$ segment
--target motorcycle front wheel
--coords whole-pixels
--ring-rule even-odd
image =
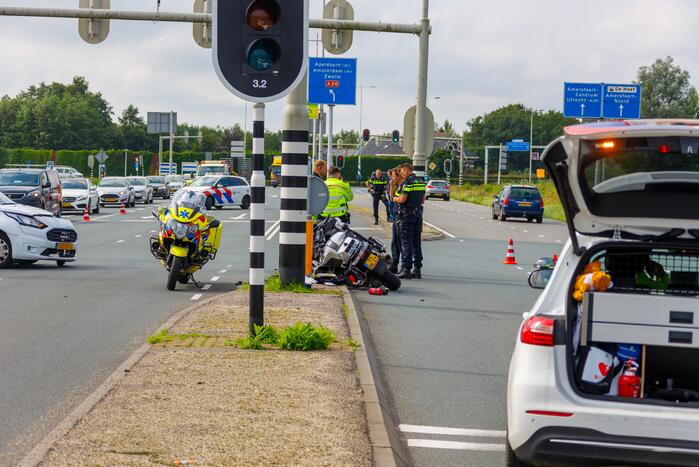
[[[180,273],[183,268],[184,262],[184,258],[179,257],[175,256],[177,257],[173,257],[171,265],[169,272],[167,283],[167,289],[170,291],[174,291],[177,283],[180,276]]]
[[[380,281],[387,287],[392,291],[396,291],[400,288],[401,284],[401,280],[386,267],[379,276]]]

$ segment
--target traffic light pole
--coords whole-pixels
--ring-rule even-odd
[[[255,335],[255,325],[260,326],[264,325],[264,293],[265,271],[265,198],[264,151],[264,134],[265,104],[258,103],[253,106],[253,138],[252,142],[253,148],[252,161],[253,169],[251,180],[250,230],[249,309],[249,331],[251,335]]]
[[[294,283],[305,284],[306,225],[308,200],[308,119],[307,96],[307,76],[304,76],[299,85],[287,96],[283,119],[282,144],[282,169],[279,249],[279,271],[282,284],[286,285]]]
[[[422,10],[421,29],[419,37],[418,87],[418,96],[416,110],[416,127],[415,150],[413,157],[413,169],[417,177],[424,177],[428,147],[427,149],[426,145],[427,141],[426,132],[431,130],[427,128],[427,95],[428,73],[429,41],[430,30],[429,9],[429,0],[422,0]]]

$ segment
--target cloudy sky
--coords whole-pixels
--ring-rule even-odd
[[[695,43],[699,6],[696,0],[587,0],[575,2],[564,0],[431,0],[432,26],[429,87],[430,105],[438,121],[449,119],[461,130],[468,119],[509,103],[519,102],[538,109],[561,109],[563,81],[580,81],[624,83],[633,80],[639,66],[649,64],[657,58],[672,55],[680,65],[699,79],[699,58]],[[13,94],[39,81],[68,81],[75,75],[86,76],[93,89],[100,91],[113,104],[116,115],[131,102],[144,112],[177,110],[180,122],[227,126],[243,121],[244,103],[224,90],[212,68],[210,51],[198,47],[192,39],[190,24],[112,21],[110,37],[100,45],[88,45],[79,38],[77,20],[9,17],[0,17],[0,64],[0,94]],[[355,32],[354,46],[345,57],[358,57],[361,83],[377,87],[364,92],[363,126],[377,133],[402,128],[403,112],[415,102],[418,40],[413,36]],[[352,0],[357,20],[412,23],[419,20],[420,0]],[[79,0],[0,0],[0,6],[76,7]],[[337,107],[336,128],[358,129],[360,116],[358,107]],[[156,0],[111,0],[112,9],[155,10]],[[193,0],[161,0],[161,10],[192,11]],[[268,105],[268,128],[280,128],[282,105],[278,103]],[[322,0],[311,0],[311,18],[321,18]],[[315,44],[309,44],[311,55],[315,55]]]

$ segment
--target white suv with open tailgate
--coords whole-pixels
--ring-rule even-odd
[[[571,236],[554,268],[533,271],[529,284],[545,289],[520,327],[509,370],[507,459],[510,466],[543,465],[630,465],[699,466],[699,121],[642,120],[605,122],[567,127],[564,136],[549,144],[542,158],[553,178],[565,211]]]

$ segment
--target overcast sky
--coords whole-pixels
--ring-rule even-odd
[[[564,0],[431,0],[432,25],[429,89],[430,105],[438,122],[449,119],[461,130],[466,120],[515,101],[539,109],[562,109],[562,82],[569,81],[626,83],[634,79],[639,66],[652,63],[656,58],[672,55],[680,66],[690,71],[695,81],[699,76],[699,58],[695,43],[699,6],[696,0],[587,0],[575,2]],[[101,45],[88,45],[79,38],[77,20],[9,17],[0,17],[0,64],[0,94],[13,95],[35,82],[68,81],[75,75],[86,76],[93,90],[100,91],[113,104],[116,117],[126,105],[133,103],[143,112],[177,110],[180,122],[228,126],[243,121],[244,103],[224,90],[213,70],[210,50],[199,48],[193,40],[190,24],[112,21],[110,36]],[[359,81],[378,88],[364,90],[363,126],[375,133],[401,129],[404,111],[415,102],[418,40],[415,36],[355,32],[354,46],[346,56],[359,58]],[[357,20],[411,23],[419,21],[420,0],[351,0]],[[35,6],[76,7],[79,0],[0,0],[0,6]],[[335,128],[358,129],[359,107],[337,107]],[[156,0],[111,0],[112,9],[155,9]],[[191,11],[194,0],[161,0],[161,10]],[[268,128],[280,129],[282,104],[268,105]],[[321,18],[321,0],[311,0],[311,18]],[[315,55],[315,44],[310,44],[311,55]]]

